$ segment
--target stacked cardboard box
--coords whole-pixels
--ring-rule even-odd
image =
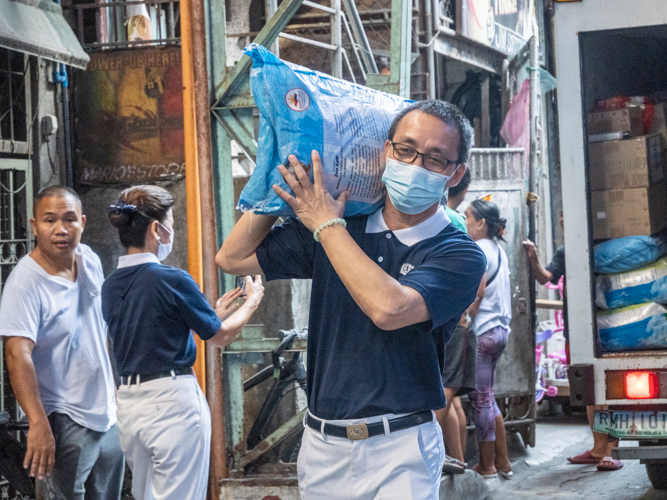
[[[589,117],[589,135],[604,133],[622,132],[626,139],[589,143],[589,180],[592,192],[591,200],[593,219],[593,233],[595,239],[618,238],[633,235],[652,235],[667,227],[667,181],[665,177],[664,146],[665,139],[660,132],[644,136],[640,135],[641,131],[634,114],[616,112],[592,113]]]

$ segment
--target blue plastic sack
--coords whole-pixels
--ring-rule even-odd
[[[661,305],[652,302],[650,303],[637,305],[616,309],[598,311],[597,319],[599,340],[600,346],[604,352],[622,352],[653,349],[667,349],[667,309]]]
[[[384,165],[384,147],[389,128],[396,114],[413,102],[408,100],[345,81],[299,66],[281,60],[261,45],[251,44],[243,52],[254,60],[250,78],[252,92],[260,114],[259,135],[255,170],[241,194],[237,210],[284,216],[294,215],[291,208],[276,195],[272,188],[274,183],[291,192],[277,168],[280,163],[289,167],[288,155],[293,153],[306,168],[312,181],[311,162],[311,151],[316,150],[321,154],[325,186],[334,198],[347,189],[351,195],[346,205],[345,216],[374,213],[384,202],[384,188],[381,178]]]
[[[595,273],[617,273],[639,268],[654,261],[667,253],[667,238],[664,233],[654,237],[650,236],[630,236],[609,240],[594,246]]]
[[[663,257],[648,265],[635,270],[613,274],[596,274],[596,303],[598,307],[605,309],[611,309],[650,302],[655,302],[663,304],[667,304],[667,258]]]

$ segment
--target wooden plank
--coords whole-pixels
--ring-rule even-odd
[[[561,300],[536,299],[536,307],[541,309],[558,310],[563,310],[563,301]]]

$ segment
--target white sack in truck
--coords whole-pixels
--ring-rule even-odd
[[[667,349],[667,309],[659,304],[653,302],[642,304],[615,309],[598,311],[597,320],[600,346],[604,352],[622,352],[653,349]]]
[[[294,154],[312,178],[311,152],[316,149],[321,155],[325,187],[335,198],[347,189],[350,194],[344,215],[370,214],[383,204],[384,186],[381,181],[384,165],[384,147],[389,128],[396,114],[413,102],[408,100],[335,78],[306,68],[282,61],[262,46],[253,43],[243,51],[254,60],[250,78],[252,92],[260,114],[256,168],[241,194],[237,210],[292,217],[292,209],[276,195],[272,188],[274,183],[291,192],[277,168],[281,163],[289,168],[288,155]]]
[[[663,257],[648,265],[634,270],[620,273],[596,275],[596,303],[598,307],[605,309],[611,309],[650,302],[667,303],[667,258]]]

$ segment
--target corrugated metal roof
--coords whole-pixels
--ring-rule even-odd
[[[50,0],[0,0],[0,47],[30,54],[66,64],[72,66],[85,69],[89,60],[89,56],[84,51],[72,30],[63,17],[61,6]]]

